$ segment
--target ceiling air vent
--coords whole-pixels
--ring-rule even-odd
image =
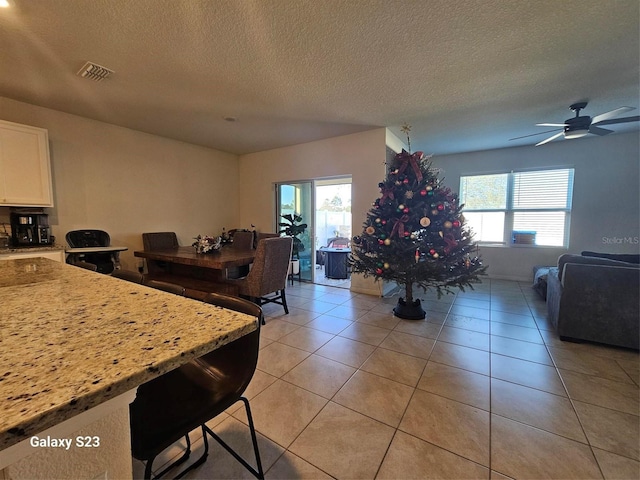
[[[114,71],[102,66],[96,64],[91,62],[87,62],[77,73],[77,75],[98,82],[110,76]]]

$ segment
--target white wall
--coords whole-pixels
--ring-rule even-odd
[[[253,222],[259,231],[274,231],[274,183],[279,182],[346,175],[353,176],[353,232],[357,233],[373,200],[379,195],[378,184],[384,177],[385,146],[389,141],[387,130],[381,129],[237,157],[233,155],[87,119],[0,97],[0,119],[46,128],[49,132],[56,207],[48,210],[54,234],[62,244],[67,231],[79,228],[99,228],[110,232],[113,243],[127,246],[130,250],[122,255],[124,268],[134,268],[138,265],[131,252],[142,247],[141,232],[171,230],[177,233],[181,244],[188,245],[198,233],[215,234],[225,228],[248,228]],[[640,154],[638,132],[623,134],[554,142],[541,147],[522,147],[434,157],[435,166],[442,168],[446,186],[458,191],[460,175],[534,167],[571,166],[575,168],[574,202],[569,248],[483,247],[481,253],[492,277],[530,280],[532,265],[554,264],[561,253],[591,250],[626,253],[638,251],[638,244],[614,243],[617,239],[640,236],[639,163]],[[0,206],[0,222],[8,222],[8,208]],[[369,282],[363,282],[362,288],[369,288]]]
[[[566,252],[579,253],[584,250],[621,253],[638,253],[639,245],[633,241],[629,243],[619,239],[637,239],[640,234],[640,182],[639,161],[640,157],[638,132],[599,137],[591,137],[568,141],[558,141],[538,147],[531,146],[434,157],[434,166],[443,169],[441,177],[445,177],[445,184],[458,192],[460,175],[509,171],[513,169],[562,166],[575,167],[573,207],[571,218],[570,241],[568,248],[502,247],[481,247],[480,251],[491,277],[531,280],[533,265],[554,265],[559,255]],[[617,238],[622,243],[615,243]]]
[[[70,230],[86,228],[102,229],[109,233],[113,244],[128,246],[129,250],[120,255],[124,268],[136,268],[140,260],[133,257],[133,251],[142,248],[141,233],[153,231],[176,231],[181,245],[190,245],[197,234],[217,234],[224,228],[238,227],[239,207],[237,200],[238,188],[238,156],[132,130],[0,97],[0,119],[48,129],[52,164],[55,208],[46,209],[57,243],[65,244],[64,236]],[[0,207],[0,221],[9,222],[8,207]]]
[[[383,180],[385,172],[385,149],[386,129],[380,128],[375,130],[246,155],[240,157],[239,199],[241,226],[255,224],[258,231],[274,231],[275,192],[274,187],[275,182],[283,182],[337,176],[352,175],[352,232],[359,232],[373,201],[379,196],[378,183]],[[375,293],[379,288],[373,286],[372,281],[354,275],[351,281],[353,290]]]

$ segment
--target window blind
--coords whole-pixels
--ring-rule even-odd
[[[514,210],[541,209],[565,209],[569,210],[571,207],[573,184],[573,169],[559,169],[551,170],[513,173],[513,192],[512,199],[513,203],[512,207]]]

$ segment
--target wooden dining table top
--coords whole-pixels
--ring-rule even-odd
[[[255,255],[255,250],[251,249],[237,249],[230,246],[223,246],[220,250],[210,253],[197,253],[193,247],[180,246],[172,249],[134,251],[134,256],[154,260],[221,270],[231,267],[247,265],[253,262]]]

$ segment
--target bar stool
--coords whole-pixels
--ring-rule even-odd
[[[250,301],[221,294],[209,293],[205,298],[205,302],[255,317],[256,326],[255,330],[207,354],[140,386],[136,398],[130,406],[132,457],[146,462],[145,479],[151,478],[153,461],[163,450],[185,436],[187,446],[182,456],[154,477],[159,478],[170,470],[186,461],[191,453],[190,431],[201,427],[205,453],[197,460],[174,478],[180,478],[189,471],[204,463],[208,455],[208,435],[215,440],[259,480],[264,478],[254,425],[248,400],[242,396],[256,369],[259,348],[260,328],[263,317],[261,308]],[[223,412],[238,401],[244,402],[255,456],[255,468],[239,455],[205,424],[210,420]]]

